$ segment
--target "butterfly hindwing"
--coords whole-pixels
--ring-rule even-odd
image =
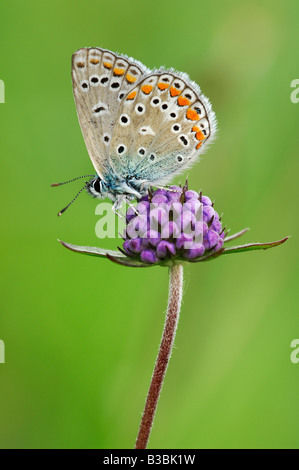
[[[119,175],[134,174],[139,178],[151,182],[163,183],[192,164],[201,152],[208,140],[212,141],[216,128],[216,121],[208,100],[202,95],[198,86],[190,80],[187,75],[162,69],[141,78],[139,82],[126,96],[122,102],[115,122],[110,149],[111,164]]]

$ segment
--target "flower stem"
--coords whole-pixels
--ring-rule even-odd
[[[161,390],[171,354],[177,327],[181,307],[183,282],[183,266],[180,264],[174,264],[170,269],[169,292],[168,305],[163,334],[152,378],[147,397],[145,407],[142,418],[136,442],[135,449],[146,449],[148,442],[155,414]]]

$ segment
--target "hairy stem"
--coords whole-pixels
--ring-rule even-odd
[[[183,282],[183,266],[180,264],[175,264],[170,269],[169,292],[168,305],[167,312],[163,334],[152,378],[147,397],[145,407],[142,418],[136,442],[135,449],[146,449],[148,442],[155,414],[161,390],[171,354],[177,327],[181,306]]]

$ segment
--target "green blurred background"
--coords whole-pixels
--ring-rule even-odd
[[[224,257],[208,264],[186,266],[184,303],[174,351],[159,405],[150,443],[150,448],[203,448],[298,447],[299,383],[299,366],[290,361],[290,341],[299,337],[298,292],[298,121],[299,105],[291,102],[291,80],[298,78],[298,30],[299,4],[295,1],[172,1],[54,1],[50,2],[11,0],[0,5],[0,79],[5,81],[6,103],[0,104],[1,206],[1,303],[0,336],[6,346],[6,364],[0,364],[0,448],[133,448],[162,331],[167,298],[168,274],[166,268],[130,269],[99,259],[81,256],[66,250],[57,243],[57,237],[73,243],[115,248],[116,240],[100,240],[95,237],[96,202],[85,193],[61,219],[55,214],[73,197],[81,182],[60,188],[50,188],[50,182],[66,179],[93,171],[78,124],[71,88],[70,61],[73,52],[82,46],[99,46],[128,54],[150,67],[163,65],[187,72],[211,100],[219,122],[218,140],[189,173],[190,188],[202,190],[214,200],[216,210],[224,213],[224,221],[233,232],[248,226],[252,228],[242,241],[271,241],[293,234],[287,244],[272,250]]]

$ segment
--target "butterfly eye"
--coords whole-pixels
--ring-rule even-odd
[[[93,183],[93,188],[97,193],[101,193],[102,191],[101,179],[99,178],[97,178]]]

